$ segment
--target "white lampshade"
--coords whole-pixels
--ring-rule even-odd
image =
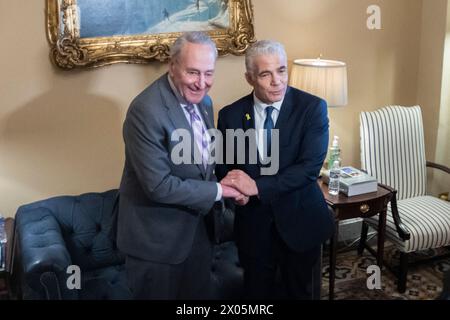
[[[339,61],[316,59],[298,59],[294,61],[291,72],[290,83],[291,86],[315,95],[327,101],[328,106],[333,107],[346,105],[348,100],[347,95],[347,70],[346,63]]]

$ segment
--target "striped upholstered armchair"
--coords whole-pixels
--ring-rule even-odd
[[[426,195],[427,166],[439,169],[450,174],[450,168],[426,161],[421,110],[419,106],[409,107],[390,106],[371,112],[361,112],[360,120],[361,168],[377,178],[378,182],[393,188],[396,192],[396,196],[389,207],[386,228],[386,238],[392,242],[400,252],[400,263],[398,271],[398,292],[404,292],[406,288],[408,261],[408,254],[412,252],[441,247],[450,246],[450,202]],[[377,226],[379,221],[375,218],[364,219],[361,238],[362,243],[367,238],[368,226]],[[362,254],[363,247],[359,246]]]

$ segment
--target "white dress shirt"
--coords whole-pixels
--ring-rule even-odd
[[[271,106],[275,109],[272,111],[271,117],[275,127],[281,108],[284,99],[279,101],[272,104],[265,104],[254,95],[254,117],[256,136],[256,142],[259,155],[260,159],[264,159],[263,155],[267,154],[264,149],[264,124],[266,117],[266,110],[265,112],[266,107]]]

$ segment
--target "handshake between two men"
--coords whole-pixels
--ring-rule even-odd
[[[245,206],[248,202],[250,196],[254,196],[258,195],[258,189],[255,181],[249,176],[244,172],[240,170],[231,170],[220,182],[222,188],[222,192],[223,198],[233,198],[236,204],[241,206]]]

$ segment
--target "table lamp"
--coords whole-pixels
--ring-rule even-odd
[[[336,107],[346,105],[348,101],[347,92],[347,70],[346,63],[339,61],[319,59],[300,59],[294,60],[291,73],[290,81],[290,85],[294,87],[320,97],[326,101],[329,107]]]

